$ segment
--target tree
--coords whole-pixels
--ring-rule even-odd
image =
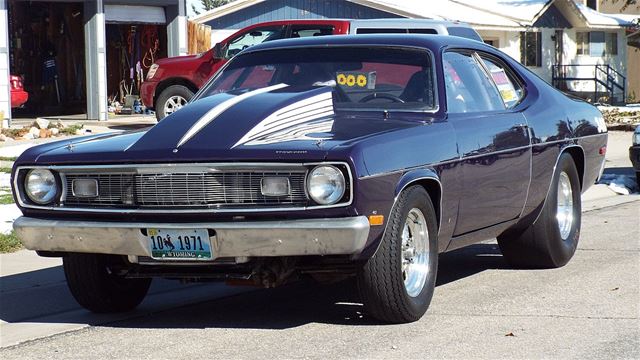
[[[204,11],[208,11],[213,9],[227,4],[236,0],[200,0]],[[191,6],[194,13],[198,15],[200,14],[200,11],[192,4]]]
[[[211,10],[217,7],[219,7],[225,5],[229,3],[234,0],[201,0],[202,5],[205,11]],[[626,1],[630,1],[632,0],[628,0]]]
[[[620,6],[620,11],[624,11],[630,6],[636,6],[640,8],[640,5],[637,0],[604,0],[605,2],[609,2],[613,4],[619,4]]]

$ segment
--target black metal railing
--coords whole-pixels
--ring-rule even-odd
[[[626,77],[612,67],[608,64],[585,65],[579,64],[555,64],[552,68],[552,82],[553,86],[559,89],[570,92],[576,92],[569,89],[567,81],[589,81],[594,83],[593,92],[587,91],[577,91],[580,93],[589,93],[593,103],[600,102],[603,97],[607,98],[609,103],[624,103],[626,91]],[[578,68],[592,68],[592,71],[586,75],[579,74]]]

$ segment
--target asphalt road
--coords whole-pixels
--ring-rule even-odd
[[[350,282],[329,286],[301,283],[276,289],[249,291],[217,285],[182,285],[164,282],[156,284],[153,295],[134,313],[123,318],[95,316],[74,307],[66,289],[58,266],[42,270],[52,279],[42,290],[18,284],[46,274],[15,275],[11,282],[2,277],[2,304],[0,318],[5,322],[0,337],[4,339],[22,331],[19,325],[54,333],[76,328],[84,323],[99,324],[1,349],[0,359],[50,358],[244,358],[248,359],[297,358],[572,358],[588,359],[640,358],[640,200],[585,212],[578,251],[568,266],[553,270],[515,270],[508,267],[494,243],[481,244],[441,255],[437,288],[429,311],[419,322],[403,325],[377,324],[364,313]],[[47,303],[56,303],[54,312]]]

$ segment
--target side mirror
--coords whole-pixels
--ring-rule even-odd
[[[221,59],[225,58],[227,50],[227,44],[224,44],[218,43],[213,47],[212,51],[213,59]]]

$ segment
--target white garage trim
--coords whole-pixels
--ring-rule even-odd
[[[156,24],[166,24],[166,17],[164,7],[129,5],[105,5],[104,7],[105,19],[107,23],[133,23]]]

